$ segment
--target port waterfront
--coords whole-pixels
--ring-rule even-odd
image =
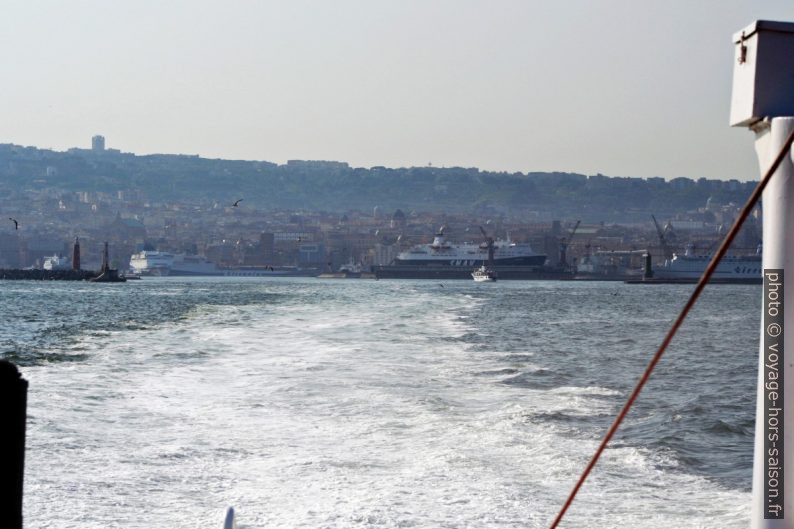
[[[370,193],[373,202],[365,206],[356,197],[359,187],[343,188],[350,201],[329,208],[280,206],[252,192],[234,208],[231,198],[195,196],[191,188],[182,189],[182,195],[161,194],[161,190],[129,189],[126,178],[114,193],[93,190],[84,175],[72,174],[60,163],[75,159],[111,172],[156,161],[111,149],[73,149],[68,153],[4,144],[0,150],[0,178],[8,179],[8,189],[20,189],[0,198],[0,208],[19,221],[19,230],[10,222],[0,229],[0,269],[42,268],[47,257],[69,254],[75,236],[80,237],[85,268],[98,268],[104,241],[111,242],[110,266],[125,271],[132,255],[146,249],[202,258],[222,268],[261,267],[317,267],[321,273],[336,273],[343,265],[388,266],[399,253],[415,245],[429,243],[443,225],[450,242],[483,243],[480,226],[492,237],[530,243],[535,251],[546,255],[548,267],[587,263],[590,270],[601,268],[601,275],[619,276],[626,266],[641,266],[630,253],[650,250],[656,267],[691,242],[701,251],[712,247],[722,225],[729,225],[753,183],[700,179],[612,178],[601,175],[547,174],[512,175],[516,182],[534,189],[521,204],[463,202],[422,192],[419,188],[442,176],[482,181],[481,186],[496,186],[504,177],[475,169],[445,168],[370,169],[361,185],[376,185],[385,174],[417,176],[413,189],[397,201],[387,193]],[[358,171],[344,163],[294,160],[283,166],[258,162],[252,165],[289,179],[305,174],[320,180]],[[231,162],[165,155],[156,159],[158,168],[170,175],[189,175],[200,167]],[[17,186],[14,179],[24,179],[26,172],[11,172],[22,161],[52,177],[51,186],[35,190]],[[753,215],[739,239],[736,253],[754,253],[760,238],[760,219]],[[621,207],[650,192],[659,199],[653,209]],[[567,202],[553,199],[561,187],[576,191]],[[62,179],[74,180],[69,190],[58,188]],[[416,199],[434,195],[433,202],[418,204]],[[238,199],[241,192],[232,186],[226,191]],[[651,219],[653,213],[662,223],[658,231]],[[274,188],[267,186],[269,198]]]

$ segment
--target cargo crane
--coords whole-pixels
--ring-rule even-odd
[[[657,221],[654,215],[651,215],[655,226],[662,250],[666,259],[671,261],[673,257],[673,253],[666,240],[665,237],[670,225],[666,226],[663,231]]]
[[[493,238],[488,236],[486,232],[482,226],[478,226],[483,236],[488,253],[488,259],[486,263],[488,267],[493,267],[494,261],[494,255],[495,251],[494,240]]]
[[[487,262],[471,273],[472,278],[477,282],[493,282],[497,280],[498,275],[494,267],[494,254],[495,252],[494,239],[490,237],[482,226],[479,227],[485,242],[479,246],[481,249],[484,245],[487,249],[488,253]]]
[[[582,220],[577,220],[567,239],[565,237],[561,238],[560,243],[560,268],[567,268],[568,265],[567,260],[567,252],[568,246],[573,238]]]

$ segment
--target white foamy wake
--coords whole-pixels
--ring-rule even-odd
[[[99,343],[87,341],[89,361],[25,369],[31,385],[25,512],[29,526],[69,528],[148,527],[186,528],[219,526],[225,506],[235,505],[242,528],[405,527],[544,527],[550,522],[598,440],[561,431],[552,424],[531,420],[536,414],[564,412],[574,418],[610,413],[611,388],[571,386],[549,390],[524,389],[499,383],[499,374],[483,376],[492,366],[494,351],[472,351],[456,338],[477,330],[455,308],[456,298],[418,294],[389,303],[293,305],[271,310],[264,306],[212,307],[196,311],[188,320],[149,330],[112,333]],[[746,527],[749,515],[748,495],[678,471],[667,455],[631,448],[610,448],[573,507],[564,527],[620,527],[647,528]]]

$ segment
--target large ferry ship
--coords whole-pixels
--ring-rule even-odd
[[[489,265],[489,244],[463,243],[457,244],[449,243],[441,229],[435,236],[432,243],[414,246],[398,254],[390,265],[373,267],[376,278],[445,279],[471,279],[473,271],[482,266],[487,265],[497,273],[500,279],[572,279],[573,275],[570,271],[544,267],[546,255],[535,252],[529,243],[517,243],[509,239],[493,240],[493,261]]]
[[[406,251],[399,253],[392,264],[396,266],[402,265],[409,266],[465,266],[473,269],[485,265],[488,260],[488,246],[484,244],[465,243],[461,244],[452,244],[448,242],[442,231],[435,235],[432,243],[423,245],[417,245]],[[546,255],[534,252],[528,243],[517,243],[509,240],[494,240],[494,248],[493,265],[498,266],[523,266],[540,267],[546,262]]]
[[[49,257],[46,257],[43,263],[42,268],[45,270],[67,270],[71,269],[71,260],[65,257],[57,254]]]
[[[130,265],[132,271],[143,276],[183,276],[192,275],[201,276],[224,275],[223,270],[213,263],[200,256],[190,255],[172,254],[167,252],[151,251],[142,251],[131,256]]]
[[[755,255],[725,255],[718,265],[711,282],[762,283],[762,259],[760,247]],[[693,246],[688,244],[683,255],[675,254],[661,266],[654,269],[653,273],[654,279],[693,281],[697,281],[703,273],[711,258],[711,254],[696,254]]]
[[[220,267],[203,257],[195,255],[175,254],[157,251],[142,251],[131,256],[130,263],[130,268],[133,272],[142,276],[219,276],[242,277],[299,276],[314,276],[319,274],[320,270],[316,268],[258,266]]]

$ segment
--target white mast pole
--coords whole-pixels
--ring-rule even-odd
[[[784,310],[784,300],[794,300],[794,165],[790,154],[785,158],[765,189],[763,195],[763,261],[764,279],[759,360],[752,495],[752,529],[769,529],[794,528],[794,414],[794,303],[788,311]],[[756,128],[756,151],[762,172],[770,165],[794,127],[794,117],[776,117]],[[786,482],[791,490],[786,494]]]
[[[759,362],[752,490],[751,528],[756,529],[794,529],[794,165],[790,151],[785,156],[763,192],[763,296],[759,351]],[[733,36],[735,55],[731,112],[731,125],[751,128],[756,134],[755,147],[761,172],[765,173],[783,148],[794,127],[794,22],[757,21]],[[791,300],[790,307],[785,308],[785,300]]]

